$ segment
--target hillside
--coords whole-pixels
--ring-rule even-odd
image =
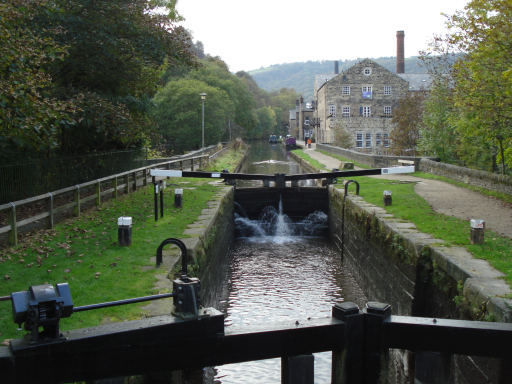
[[[256,82],[258,86],[267,91],[275,91],[284,88],[292,88],[302,95],[306,101],[312,100],[315,75],[334,73],[334,61],[310,61],[306,62],[300,62],[274,65],[248,72]],[[405,58],[405,69],[406,73],[425,73],[425,69],[421,65],[421,63],[418,57]],[[396,62],[394,57],[382,57],[373,60],[392,72],[395,72]],[[361,59],[339,61],[339,70],[340,72],[352,66]]]

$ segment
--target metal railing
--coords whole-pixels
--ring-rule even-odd
[[[16,245],[18,241],[18,233],[24,229],[29,230],[45,228],[53,228],[56,222],[68,217],[74,216],[79,217],[84,207],[94,205],[99,206],[104,199],[117,198],[119,194],[134,192],[138,187],[147,185],[150,170],[154,168],[177,169],[182,170],[189,169],[193,172],[195,168],[202,168],[209,160],[212,155],[205,154],[193,156],[187,155],[170,160],[157,163],[72,186],[25,199],[0,205],[0,236],[5,237],[0,242],[5,244],[5,238],[7,234],[7,244]],[[210,150],[216,146],[206,148]],[[32,207],[23,211],[28,206]]]

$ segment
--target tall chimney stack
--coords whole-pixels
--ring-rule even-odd
[[[335,75],[339,74],[339,65],[338,61],[335,61],[334,64],[334,71]]]
[[[397,31],[396,35],[397,39],[397,45],[396,66],[396,74],[405,73],[404,54],[404,31]]]

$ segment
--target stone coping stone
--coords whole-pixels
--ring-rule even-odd
[[[503,279],[503,274],[491,266],[488,261],[476,258],[463,247],[443,247],[444,241],[439,239],[435,239],[431,235],[419,232],[413,223],[398,222],[391,219],[392,215],[388,214],[381,214],[382,208],[374,206],[362,200],[361,196],[351,195],[346,195],[350,202],[368,214],[375,212],[378,220],[387,228],[396,233],[420,252],[426,247],[431,250],[430,254],[437,267],[441,269],[456,281],[463,283],[463,295],[476,309],[485,304],[487,311],[495,321],[504,322],[512,322],[512,291],[509,285]],[[331,192],[342,194],[341,190],[334,188],[330,188]]]

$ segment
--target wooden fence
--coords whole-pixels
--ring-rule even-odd
[[[72,216],[79,217],[83,209],[93,206],[100,206],[102,201],[135,191],[139,186],[146,186],[151,179],[149,170],[155,168],[178,169],[187,169],[202,168],[210,159],[215,157],[217,153],[212,155],[184,156],[177,159],[161,162],[102,178],[21,200],[0,205],[0,245],[16,245],[22,232],[45,228],[53,228],[57,222]],[[217,146],[210,146],[207,150],[214,150]]]

